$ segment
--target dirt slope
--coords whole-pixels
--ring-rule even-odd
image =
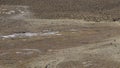
[[[105,20],[118,21],[120,18],[120,0],[35,0],[37,1],[33,0],[18,0],[20,1],[12,0],[0,0],[0,4],[6,5],[4,4],[11,5],[27,5],[31,6],[31,9],[34,13],[35,11],[35,16],[38,18],[44,18],[42,19],[46,18],[49,19],[53,18],[51,19],[58,18],[56,19],[61,18],[65,18],[80,19],[90,20],[97,21]]]
[[[25,68],[29,67],[27,68],[118,68],[120,67],[119,63],[120,63],[119,55],[120,56],[119,48],[120,48],[119,44],[120,40],[118,36],[116,37],[115,37],[104,40],[104,42],[103,42],[92,44],[87,45],[78,47],[63,49],[59,50],[55,50],[57,51],[53,54],[41,55],[37,58],[27,61],[26,64],[21,64],[21,66],[19,67],[25,66],[22,68],[26,67]],[[114,41],[115,40],[117,41]],[[114,44],[111,44],[112,43]]]
[[[120,68],[120,35],[120,4],[120,0],[0,0],[0,68]]]

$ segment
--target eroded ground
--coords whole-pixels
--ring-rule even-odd
[[[120,42],[119,38],[120,30],[120,26],[119,21],[114,22],[106,21],[96,22],[92,21],[88,21],[72,19],[34,19],[34,16],[29,9],[29,6],[16,6],[16,7],[12,5],[11,6],[3,5],[0,8],[0,36],[0,68],[118,68],[120,67],[119,62],[120,64],[120,46],[119,48]]]

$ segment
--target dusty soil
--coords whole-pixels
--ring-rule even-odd
[[[20,1],[12,0],[0,0],[0,4],[5,5],[25,5],[30,6],[30,9],[34,12],[36,17],[38,18],[47,19],[62,19],[60,18],[65,19],[65,18],[69,19],[67,18],[74,19],[81,19],[96,21],[98,22],[102,20],[107,20],[116,21],[120,20],[120,0],[108,0],[110,1],[106,0],[35,0],[37,1],[33,0],[18,0]]]
[[[0,68],[120,68],[120,45],[119,47],[120,41],[120,35],[119,37],[120,32],[119,9],[119,0],[112,1],[112,0],[109,1],[105,0],[97,1],[99,0],[89,0],[91,1],[83,0],[73,0],[75,1],[69,0],[71,1],[65,0],[53,0],[49,1],[47,0],[41,1],[43,0],[35,1],[34,2],[32,0],[28,1],[24,0],[15,1],[15,0],[8,1],[0,0],[1,5],[0,8]]]
[[[119,49],[119,35],[120,33],[119,28],[120,30],[119,22],[103,22],[97,23],[93,22],[89,22],[81,20],[72,20],[66,19],[68,20],[63,19],[59,20],[39,19],[26,19],[25,21],[32,25],[32,26],[25,29],[32,30],[28,32],[49,32],[53,31],[60,32],[57,34],[41,36],[26,37],[18,38],[20,37],[12,38],[1,38],[0,41],[0,61],[1,67],[7,68],[11,67],[12,68],[20,67],[19,68],[44,68],[79,68],[94,68],[102,68],[100,67],[107,68],[113,68],[113,66],[117,68],[118,67],[119,68]],[[11,32],[7,32],[0,35],[6,35],[13,34],[12,30],[8,30]],[[13,29],[18,31],[19,34],[21,32],[17,29]],[[114,38],[115,36],[115,40]]]

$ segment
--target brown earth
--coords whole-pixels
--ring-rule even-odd
[[[43,32],[47,30],[50,31],[58,31],[60,32],[58,33],[62,35],[54,35],[43,36],[39,36],[24,38],[25,37],[21,38],[1,38],[0,43],[0,65],[4,67],[5,68],[10,68],[8,67],[15,68],[17,67],[15,66],[22,68],[41,68],[75,68],[87,68],[91,67],[97,68],[101,67],[108,68],[112,68],[112,66],[115,66],[119,68],[119,62],[114,59],[115,58],[110,59],[108,50],[112,49],[113,53],[110,51],[113,57],[114,55],[114,51],[116,56],[116,53],[118,58],[119,56],[119,39],[120,30],[119,32],[120,27],[119,26],[119,22],[101,22],[99,23],[89,22],[81,20],[65,20],[61,19],[57,20],[41,19],[27,19],[26,22],[30,22],[28,23],[33,26],[27,28],[25,28],[32,31],[30,32]],[[116,38],[112,40],[108,38],[112,38],[113,37],[118,37],[116,40]],[[5,34],[5,35],[9,34],[9,32]],[[11,32],[10,34],[14,33],[15,32]],[[14,29],[14,30],[18,30],[19,31],[18,29]],[[109,58],[106,59],[106,57],[109,57]],[[98,52],[97,54],[96,52],[97,50]],[[115,41],[118,40],[118,42]],[[14,28],[9,28],[12,29]],[[111,49],[106,49],[109,48]],[[77,50],[79,51],[74,51]],[[69,49],[70,47],[70,51]],[[95,50],[95,54],[94,53]]]
[[[92,21],[96,21],[98,22],[102,20],[119,21],[120,19],[120,0],[35,0],[37,1],[33,0],[18,0],[20,1],[12,0],[0,0],[0,4],[3,5],[26,5],[30,6],[30,9],[34,12],[36,17],[38,18],[47,19],[62,19],[66,18],[73,19],[83,19],[91,21],[92,19]]]
[[[120,45],[120,35],[119,37],[120,31],[120,20],[119,22],[120,14],[119,6],[120,1],[118,0],[88,0],[37,0],[39,1],[32,0],[26,1],[28,0],[18,0],[20,1],[12,0],[0,0],[0,68],[120,68]],[[25,34],[27,33],[39,33],[39,35],[33,36],[29,35],[27,38],[26,36],[18,37],[19,34]],[[13,35],[17,34],[17,36]]]

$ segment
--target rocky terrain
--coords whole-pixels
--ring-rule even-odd
[[[31,0],[18,0],[20,1],[14,0],[0,0],[0,68],[120,68],[120,35],[120,4],[119,6],[120,1],[118,0],[85,0],[37,0],[39,1]]]

